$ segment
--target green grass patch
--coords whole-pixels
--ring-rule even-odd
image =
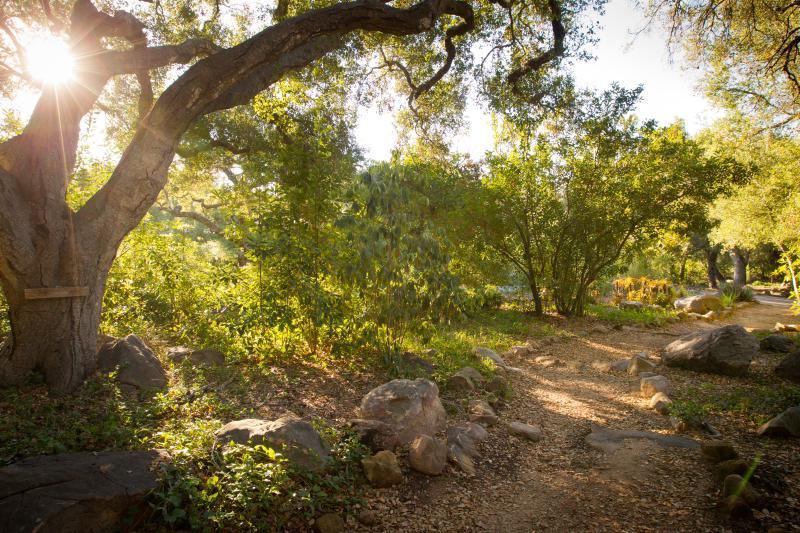
[[[675,310],[671,309],[647,307],[639,310],[627,309],[623,309],[611,306],[594,304],[589,304],[587,307],[587,315],[609,322],[616,325],[664,326],[672,320],[677,320],[677,314]]]
[[[682,394],[681,398],[675,399],[671,407],[671,413],[689,424],[699,424],[711,414],[741,416],[759,426],[791,406],[800,405],[800,386],[786,383],[771,383],[761,382],[750,385],[739,386],[729,390],[723,390],[709,383],[690,388]]]

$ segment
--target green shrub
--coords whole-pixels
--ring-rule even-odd
[[[736,302],[751,302],[755,300],[753,291],[749,286],[740,287],[736,287],[732,284],[724,282],[719,284],[719,289],[721,292],[721,300],[726,307],[732,306],[731,305]]]

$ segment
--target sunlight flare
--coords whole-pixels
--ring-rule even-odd
[[[44,83],[56,85],[65,83],[71,80],[73,76],[74,61],[68,46],[64,41],[51,37],[46,37],[37,40],[29,45],[27,53],[27,68],[29,72],[35,79]]]

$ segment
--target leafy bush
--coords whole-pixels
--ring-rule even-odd
[[[612,284],[612,297],[615,302],[626,300],[638,301],[643,303],[665,307],[671,306],[677,297],[678,292],[674,289],[669,281],[664,279],[655,280],[644,276],[639,278],[627,277],[614,280]]]
[[[719,289],[721,292],[721,300],[726,307],[730,307],[733,303],[740,302],[751,302],[755,300],[753,291],[749,286],[736,287],[732,284],[724,282],[719,284]]]
[[[671,320],[676,319],[676,312],[672,309],[647,308],[636,310],[619,308],[605,305],[591,304],[587,304],[587,314],[612,323],[618,325],[633,325],[656,326],[663,326]]]

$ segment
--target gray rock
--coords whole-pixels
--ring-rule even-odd
[[[0,530],[11,532],[53,532],[114,531],[122,528],[119,522],[131,508],[140,505],[145,509],[147,496],[160,485],[156,465],[169,459],[168,455],[161,451],[86,452],[29,457],[0,469]]]
[[[761,426],[757,432],[759,436],[790,437],[800,437],[800,407],[791,407]]]
[[[160,362],[153,352],[138,336],[132,334],[123,338],[114,340],[103,345],[98,353],[98,368],[101,372],[108,373],[118,368],[117,381],[122,385],[138,389],[159,389],[167,386],[167,376]]]
[[[225,356],[219,350],[209,349],[194,350],[180,346],[171,348],[167,352],[167,358],[178,364],[188,359],[193,365],[210,366],[221,366],[225,364]]]
[[[720,462],[738,458],[738,453],[730,442],[713,440],[701,443],[701,454],[715,464]]]
[[[215,433],[217,441],[223,445],[232,442],[239,444],[264,445],[282,453],[288,460],[310,470],[321,470],[325,465],[325,460],[330,456],[330,448],[315,429],[307,422],[293,416],[286,416],[273,421],[257,419],[246,419],[230,422]]]
[[[371,485],[381,488],[389,487],[403,482],[404,478],[396,456],[393,452],[386,450],[379,452],[372,456],[363,458],[361,462],[366,476]]]
[[[649,360],[637,355],[632,358],[631,359],[627,368],[628,375],[637,376],[641,373],[646,372],[653,372],[656,368],[657,365]]]
[[[654,372],[641,372],[637,375],[640,380],[644,378],[660,375]]]
[[[412,443],[409,449],[409,462],[412,469],[425,474],[435,476],[441,474],[445,467],[447,459],[447,446],[445,442],[426,435],[419,435]]]
[[[482,347],[476,347],[474,350],[475,355],[483,359],[487,359],[493,362],[496,366],[505,370],[518,372],[521,370],[516,368],[508,366],[500,355],[495,351],[488,348]]]
[[[470,401],[469,410],[470,415],[469,418],[471,422],[477,423],[486,426],[491,426],[495,425],[500,421],[493,409],[486,401],[474,399]]]
[[[535,442],[541,440],[543,435],[541,427],[537,425],[531,425],[514,421],[507,424],[508,431],[513,435]]]
[[[645,377],[640,380],[640,389],[641,395],[645,398],[651,398],[658,393],[663,393],[667,395],[671,392],[671,387],[669,381],[666,377],[659,375],[654,375],[656,376]]]
[[[788,355],[779,363],[775,369],[775,373],[780,377],[800,384],[800,350],[797,351]]]
[[[386,423],[378,420],[352,419],[348,422],[348,426],[358,434],[360,442],[368,447],[374,452],[386,449],[393,449],[397,442],[397,433],[393,427]]]
[[[447,390],[463,393],[471,392],[475,390],[475,385],[471,379],[459,371],[448,378],[447,385]]]
[[[587,444],[603,451],[610,452],[619,448],[628,439],[645,439],[650,440],[664,447],[670,447],[690,449],[696,449],[701,446],[697,441],[683,437],[661,434],[647,431],[631,430],[615,430],[592,424],[592,431],[585,439]]]
[[[641,310],[645,308],[644,303],[636,301],[628,300],[623,300],[618,305],[620,309],[631,310]]]
[[[448,459],[455,464],[463,471],[469,475],[475,475],[474,457],[478,456],[477,444],[487,437],[488,433],[482,425],[475,423],[468,423],[468,424],[447,429],[447,449]]]
[[[713,295],[703,294],[704,295],[689,296],[677,299],[674,303],[674,307],[677,309],[683,309],[690,313],[694,313],[702,315],[710,311],[719,311],[723,309],[722,301],[718,297]]]
[[[788,353],[794,351],[797,347],[793,341],[788,336],[777,334],[771,334],[764,338],[760,342],[760,348],[765,351]]]
[[[611,366],[612,370],[623,372],[627,371],[630,365],[631,361],[632,360],[627,359],[623,360],[619,360],[612,363]]]
[[[420,434],[432,436],[445,428],[446,414],[438,395],[438,388],[435,383],[425,379],[408,380],[404,379],[397,379],[373,389],[362,399],[361,406],[362,418],[381,421],[389,425],[396,434],[396,441],[393,446],[409,444]]]
[[[533,349],[527,345],[520,345],[518,346],[512,346],[512,348],[508,351],[515,356],[519,357],[523,357],[531,355],[533,353]]]
[[[433,374],[437,368],[436,365],[422,357],[419,356],[413,352],[405,351],[400,355],[400,363],[403,368],[410,372],[415,374],[429,376]],[[428,352],[431,356],[435,354],[435,350],[429,350]]]
[[[666,393],[662,392],[658,392],[651,397],[649,403],[649,407],[654,410],[660,414],[665,415],[669,414],[672,403],[672,401]]]
[[[378,514],[374,510],[365,509],[360,512],[357,516],[357,520],[362,524],[366,526],[371,527],[377,525],[379,522]]]
[[[509,394],[510,390],[508,381],[503,376],[499,375],[495,375],[486,383],[484,387],[486,391],[496,394],[500,398],[506,398]]]
[[[753,358],[756,354],[759,346],[756,338],[737,325],[728,325],[710,330],[696,332],[685,336],[671,343],[665,348],[662,360],[667,366],[678,367],[696,371],[735,376],[739,376],[746,373]]]

